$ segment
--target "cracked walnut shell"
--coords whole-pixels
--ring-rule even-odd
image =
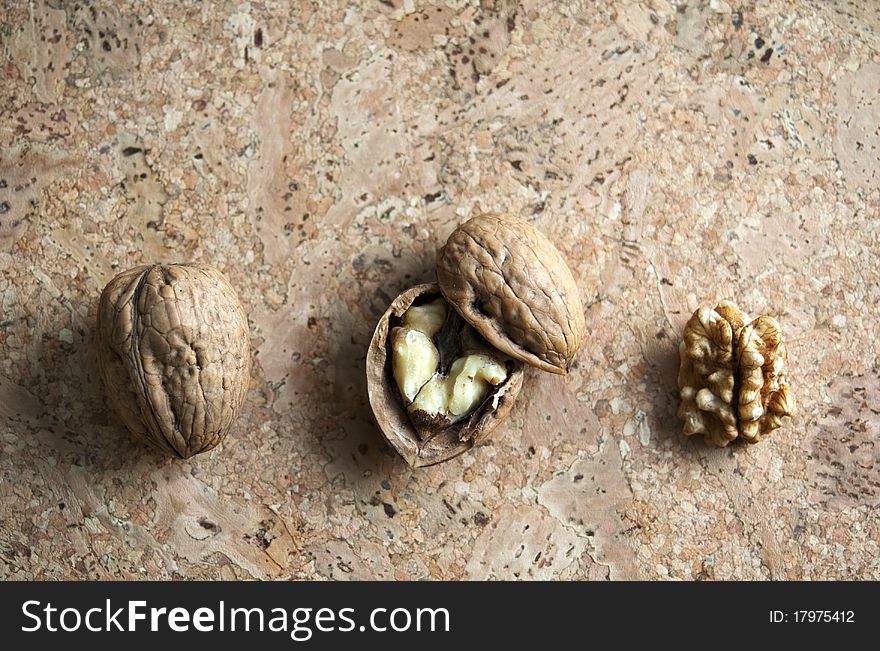
[[[684,422],[685,435],[703,434],[706,441],[718,446],[724,446],[738,438],[754,444],[782,425],[782,418],[796,414],[795,402],[786,378],[785,363],[787,355],[778,322],[769,316],[760,316],[752,321],[731,301],[722,301],[713,309],[703,307],[697,310],[685,326],[683,338],[679,348],[681,362],[678,380],[681,400],[678,415]]]
[[[369,398],[375,419],[384,437],[412,467],[422,467],[442,462],[459,455],[484,441],[510,411],[523,383],[522,364],[513,360],[507,361],[507,378],[489,391],[478,406],[462,420],[452,423],[446,423],[430,432],[426,422],[414,417],[406,408],[393,374],[393,333],[411,307],[425,304],[442,297],[437,284],[429,283],[416,286],[400,294],[381,317],[374,333],[367,356],[367,381]],[[444,341],[438,343],[439,357],[452,357],[461,347],[461,340],[467,338],[466,327],[453,311],[445,320]],[[447,368],[451,363],[443,362]]]
[[[234,290],[219,271],[200,263],[139,266],[119,274],[105,288],[99,301],[97,332],[98,356],[100,372],[111,403],[128,429],[138,438],[171,455],[186,458],[212,449],[224,439],[241,409],[249,386],[250,368],[249,328],[245,312]]]
[[[587,332],[579,290],[561,254],[543,234],[520,218],[487,214],[476,216],[453,231],[439,255],[436,284],[419,285],[400,294],[378,321],[367,356],[368,395],[374,415],[384,437],[413,468],[438,463],[463,453],[483,441],[510,410],[521,389],[525,364],[558,374],[567,374]]]

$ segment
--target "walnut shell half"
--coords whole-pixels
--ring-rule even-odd
[[[795,401],[788,384],[785,371],[786,349],[781,339],[780,325],[768,315],[751,320],[731,301],[723,301],[713,309],[703,307],[697,310],[685,326],[683,340],[680,345],[680,360],[679,383],[681,402],[677,415],[683,420],[685,435],[703,434],[706,441],[718,446],[724,446],[738,438],[754,444],[782,425],[782,418],[796,414]]]
[[[138,438],[168,454],[184,458],[212,449],[224,439],[241,408],[249,386],[250,360],[249,329],[246,314],[233,289],[219,271],[204,265],[191,263],[140,266],[119,274],[104,289],[99,302],[97,332],[98,358],[101,375],[111,403],[129,430]]]
[[[486,437],[509,412],[521,388],[523,380],[522,364],[512,359],[508,363],[509,375],[505,381],[490,392],[482,403],[468,418],[434,433],[426,439],[419,435],[406,409],[392,373],[390,347],[390,333],[411,306],[441,297],[439,286],[429,283],[416,286],[400,294],[381,317],[373,335],[367,355],[366,364],[368,397],[376,421],[385,439],[412,467],[428,466],[448,460],[480,444]]]
[[[566,374],[585,337],[586,328],[580,294],[571,271],[558,250],[544,235],[527,222],[516,217],[486,214],[473,217],[454,231],[441,251],[437,265],[437,281],[447,300],[491,345],[514,358],[551,373]]]

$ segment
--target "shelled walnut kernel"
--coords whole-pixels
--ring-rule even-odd
[[[795,402],[787,381],[785,366],[787,351],[781,339],[781,330],[777,321],[767,315],[751,320],[731,301],[722,301],[713,309],[703,307],[698,309],[685,326],[683,340],[679,347],[681,363],[678,380],[681,400],[678,415],[684,422],[685,435],[703,434],[706,441],[718,446],[725,446],[738,438],[754,444],[782,425],[782,418],[796,414]]]

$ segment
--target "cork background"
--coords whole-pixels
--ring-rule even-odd
[[[168,2],[4,0],[0,27],[0,579],[326,578],[331,579],[880,579],[880,102],[880,4],[845,0],[546,2],[535,0],[427,0]],[[363,379],[365,350],[378,317],[398,291],[431,278],[437,249],[457,224],[480,211],[506,211],[529,220],[557,243],[575,273],[586,307],[588,341],[569,377],[529,372],[521,399],[487,446],[442,465],[413,472],[391,452],[372,423]],[[243,412],[223,446],[185,462],[165,459],[133,441],[111,412],[98,377],[93,337],[98,295],[114,274],[140,263],[187,260],[212,263],[235,285],[249,314],[253,357],[252,383]],[[682,436],[677,418],[677,347],[683,324],[695,307],[726,298],[781,320],[800,415],[759,445],[714,449]]]

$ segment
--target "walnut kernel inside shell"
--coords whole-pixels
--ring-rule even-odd
[[[516,400],[523,383],[523,364],[490,346],[445,300],[437,284],[427,283],[408,289],[395,298],[379,320],[368,351],[366,363],[368,396],[375,419],[384,438],[412,467],[422,467],[446,461],[480,444],[508,414]]]
[[[393,374],[402,398],[406,402],[409,415],[421,438],[426,439],[434,433],[466,418],[485,400],[491,389],[505,381],[509,374],[505,360],[500,354],[479,343],[477,334],[448,306],[443,298],[437,298],[430,302],[411,306],[402,316],[400,325],[391,329],[391,350]]]

